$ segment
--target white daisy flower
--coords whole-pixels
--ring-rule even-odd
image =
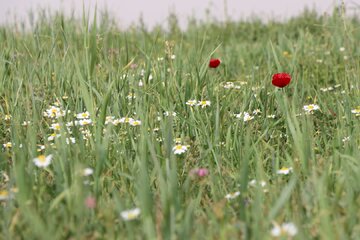
[[[283,175],[287,175],[293,171],[293,168],[292,167],[286,168],[288,167],[283,167],[277,171],[277,174]]]
[[[83,119],[79,120],[79,125],[82,126],[91,125],[92,124],[92,120],[90,119]]]
[[[226,199],[229,200],[234,199],[240,195],[240,192],[239,191],[235,191],[237,192],[229,193],[226,195],[225,196]]]
[[[314,104],[309,104],[311,105],[307,105],[303,106],[303,109],[308,113],[314,113],[312,112],[320,109],[318,105]]]
[[[197,105],[198,106],[202,106],[200,107],[204,108],[211,105],[211,102],[207,100],[202,100],[198,102]]]
[[[296,235],[298,231],[297,228],[294,223],[288,222],[290,223],[284,223],[281,225],[279,225],[275,223],[274,226],[271,231],[271,235],[274,237],[282,237],[280,236],[292,237]]]
[[[53,129],[55,131],[60,131],[61,127],[62,126],[58,123],[52,123],[50,127],[50,129]]]
[[[43,114],[44,116],[52,119],[61,117],[65,115],[65,112],[58,107],[56,106],[50,106]]]
[[[50,165],[52,159],[52,155],[51,154],[47,156],[43,155],[41,155],[33,159],[34,164],[38,167],[43,168],[44,168]]]
[[[250,113],[245,112],[244,114],[243,121],[246,122],[252,120],[254,117],[249,114]]]
[[[86,112],[83,112],[76,114],[76,118],[79,119],[86,119],[90,118],[90,114],[87,110]]]
[[[141,121],[139,120],[133,120],[129,121],[129,124],[132,126],[137,126],[141,125]]]
[[[185,103],[187,104],[185,105],[194,106],[197,104],[197,100],[189,100]]]
[[[121,212],[120,214],[123,220],[128,221],[133,220],[139,217],[139,216],[141,212],[142,211],[138,208],[133,208],[135,209],[126,210]]]
[[[184,145],[178,144],[174,146],[173,149],[174,154],[178,154],[177,155],[184,153],[188,150],[188,147]]]
[[[133,118],[123,117],[124,118],[120,118],[119,121],[121,123],[131,123],[129,122],[133,121],[135,120]]]

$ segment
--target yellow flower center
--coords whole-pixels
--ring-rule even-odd
[[[182,146],[180,145],[176,145],[175,149],[178,150],[182,150]]]
[[[37,157],[39,161],[39,162],[44,163],[45,163],[46,159],[46,156],[45,155],[41,155]]]
[[[7,197],[9,194],[7,190],[1,190],[0,193],[0,197]]]
[[[128,212],[127,218],[129,219],[133,219],[137,217],[136,213],[130,212],[129,214]]]
[[[133,124],[135,126],[140,125],[139,121],[134,121]]]

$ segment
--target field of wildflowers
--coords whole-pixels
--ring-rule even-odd
[[[159,27],[149,31],[143,25],[120,32],[106,16],[89,20],[85,15],[82,22],[59,15],[43,18],[29,31],[23,31],[20,26],[0,27],[0,207],[1,239],[360,239],[360,20],[348,17],[336,10],[332,15],[319,16],[309,11],[284,23],[273,21],[265,24],[258,20],[246,22],[206,23],[191,21],[186,31],[180,30],[174,17],[169,18],[169,29]]]

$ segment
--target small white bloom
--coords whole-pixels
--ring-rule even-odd
[[[65,115],[65,112],[58,107],[56,106],[50,106],[43,114],[44,116],[52,119],[56,119]]]
[[[56,138],[58,138],[62,135],[54,133],[52,134],[47,138],[49,140],[47,141],[52,141]]]
[[[91,131],[87,129],[83,130],[80,132],[83,134],[83,138],[84,140],[88,140],[92,135]]]
[[[4,143],[3,146],[4,148],[8,149],[12,147],[12,143],[10,142],[6,142],[8,143]]]
[[[88,111],[80,113],[79,112],[76,116],[77,119],[86,119],[90,118],[90,115]]]
[[[265,187],[266,186],[266,182],[265,181],[261,181],[258,183],[256,179],[254,179],[248,182],[250,183],[247,184],[250,184],[248,185],[253,187],[258,186]]]
[[[140,215],[141,211],[139,208],[133,208],[135,209],[126,210],[121,212],[120,214],[123,220],[128,221],[136,219]]]
[[[176,117],[177,116],[176,112],[172,112],[166,111],[164,112],[164,116],[167,116],[165,117],[172,115],[170,116]]]
[[[43,168],[44,168],[50,165],[52,159],[52,155],[51,154],[47,156],[43,155],[41,155],[33,159],[34,164],[38,167]]]
[[[256,115],[262,112],[261,111],[260,109],[256,109],[253,111],[253,115]]]
[[[292,167],[286,168],[288,167],[283,167],[277,171],[277,174],[283,175],[287,175],[293,171],[293,168]]]
[[[344,52],[345,50],[345,48],[344,47],[340,47],[339,50],[340,52]]]
[[[174,154],[178,154],[177,155],[184,153],[188,150],[188,147],[184,145],[178,144],[174,146],[173,149]]]
[[[246,122],[252,120],[254,117],[249,114],[246,112],[244,114],[243,121]]]
[[[83,176],[89,176],[93,174],[94,170],[93,169],[88,167],[89,168],[85,168],[83,171]]]
[[[226,195],[225,196],[226,199],[230,200],[235,198],[239,196],[240,194],[240,192],[239,191],[235,191],[237,192],[229,193]]]
[[[308,113],[314,113],[312,112],[320,109],[318,105],[314,104],[309,104],[311,105],[306,105],[302,108]]]
[[[4,120],[7,121],[11,120],[12,116],[10,114],[6,114],[4,117]]]
[[[352,108],[351,113],[355,114],[355,116],[360,116],[360,107],[355,108],[357,109],[353,109]]]
[[[120,118],[119,121],[121,123],[129,123],[133,121],[136,121],[132,118],[122,117],[124,118]]]
[[[274,115],[267,115],[267,118],[275,119],[273,118],[277,117],[273,114]]]
[[[114,116],[106,116],[105,121],[105,125],[107,125],[111,123],[113,124],[113,122],[115,118]]]
[[[234,83],[232,82],[224,82],[226,83],[222,86],[226,89],[230,89],[235,87]]]
[[[129,124],[132,126],[137,126],[141,125],[141,121],[139,120],[133,120],[129,121]]]
[[[344,137],[342,140],[342,142],[346,142],[350,141],[350,136],[346,136],[348,137]]]
[[[294,223],[288,222],[290,223],[283,223],[281,226],[277,224],[274,224],[274,226],[271,231],[271,235],[274,237],[276,237],[287,236],[292,237],[296,235],[298,231],[297,228]]]
[[[41,151],[45,150],[46,146],[45,148],[45,145],[38,145],[37,152],[41,152]]]
[[[71,121],[66,123],[67,128],[68,127],[77,126],[79,125],[79,121],[75,120],[76,121]]]
[[[27,126],[31,124],[31,121],[24,121],[21,125],[23,126]]]
[[[52,123],[50,127],[50,129],[53,129],[55,131],[60,131],[61,127],[62,126],[58,123]]]
[[[73,143],[72,144],[76,143],[76,141],[74,137],[70,137],[65,139],[67,144]]]
[[[79,120],[79,125],[82,126],[91,125],[92,124],[92,120],[90,119],[83,119]]]
[[[139,87],[142,87],[143,85],[143,83],[141,79],[138,84]]]
[[[242,117],[243,113],[237,113],[239,114],[234,114],[235,117],[239,119]]]
[[[194,106],[197,104],[197,100],[189,100],[185,103],[187,104],[185,105]]]
[[[133,93],[129,93],[126,98],[129,100],[132,100],[136,98],[135,94]]]
[[[211,102],[207,100],[202,100],[200,101],[199,101],[197,105],[202,107],[203,108],[204,108],[211,105]]]

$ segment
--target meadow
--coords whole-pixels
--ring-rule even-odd
[[[344,9],[335,9],[331,15],[318,15],[310,10],[285,22],[272,21],[264,23],[257,19],[238,22],[203,22],[192,20],[186,30],[181,30],[174,15],[168,18],[168,30],[159,27],[149,30],[143,23],[122,31],[105,15],[89,19],[85,13],[82,20],[57,15],[49,17],[45,15],[27,31],[21,25],[0,27],[0,209],[1,239],[360,239],[360,20],[344,15]],[[291,74],[291,82],[282,89],[272,84],[272,75],[283,72]],[[210,59],[220,59],[220,64],[209,67]]]

